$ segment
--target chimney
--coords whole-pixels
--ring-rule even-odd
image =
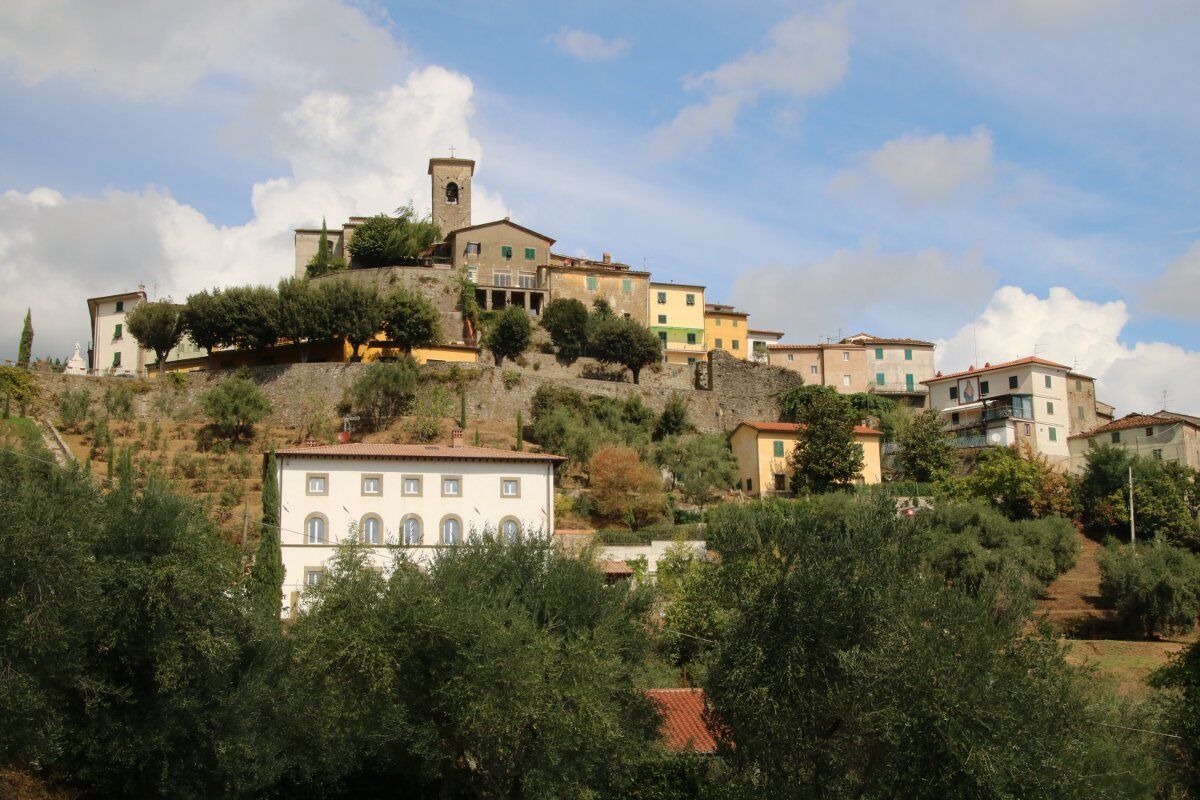
[[[457,427],[452,430],[451,437],[451,447],[455,448],[459,448],[463,447],[464,441],[464,431],[460,428]]]
[[[604,252],[602,255],[602,260],[605,265],[608,265],[612,263],[612,255],[608,252]]]

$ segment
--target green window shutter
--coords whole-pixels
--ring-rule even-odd
[[[594,291],[598,289],[598,277],[589,276],[586,280],[587,289],[590,291]]]
[[[116,339],[121,339],[123,334],[123,324],[117,323],[115,327],[113,338]]]
[[[124,308],[124,301],[117,301],[115,305],[115,313],[119,313],[123,312]]]
[[[536,252],[535,248],[524,248],[524,255],[526,260],[531,260],[531,261],[536,259]]]
[[[667,301],[667,297],[665,292],[657,292],[657,304],[665,304]]]
[[[695,294],[686,294],[686,304],[690,306],[695,305]]]
[[[658,331],[658,335],[660,339],[663,343],[667,343],[667,332],[663,331]]]
[[[1057,441],[1057,429],[1052,427],[1049,430],[1049,439],[1052,443]]]
[[[628,278],[624,278],[622,281],[622,289],[623,293],[631,293],[633,289],[632,279]]]
[[[885,381],[885,374],[881,372],[877,372],[875,378],[876,376],[876,384],[880,386],[884,385]]]
[[[1047,414],[1054,414],[1054,403],[1051,401],[1047,401]]]
[[[512,246],[501,246],[501,253],[503,258],[508,259],[512,258]]]
[[[664,325],[667,324],[667,315],[659,314],[661,315],[657,315],[658,324]]]
[[[774,443],[774,457],[779,458],[784,457],[784,442],[777,439]]]
[[[696,344],[696,333],[687,333],[687,344]]]
[[[913,391],[915,384],[914,374],[906,374],[905,378],[906,388],[909,391]]]
[[[904,352],[905,352],[905,360],[910,361],[912,360],[912,348],[906,348]]]
[[[1044,378],[1045,388],[1052,388],[1052,380],[1051,376],[1047,375]]]
[[[880,348],[875,348],[875,358],[878,360],[882,360],[884,357],[884,353],[883,348],[879,347]]]
[[[715,341],[715,346],[717,349],[721,349],[723,347],[722,340],[723,339],[717,338]]]

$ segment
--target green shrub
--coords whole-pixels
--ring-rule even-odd
[[[74,432],[78,430],[85,420],[90,410],[91,394],[86,388],[82,387],[76,389],[66,388],[59,397],[59,421],[61,426],[68,431]]]
[[[1200,610],[1200,560],[1191,552],[1160,540],[1134,547],[1111,543],[1100,556],[1101,595],[1105,602],[1116,608],[1119,626],[1128,633],[1147,636],[1191,631]]]
[[[132,401],[133,397],[133,392],[130,386],[121,384],[106,386],[103,395],[103,404],[106,414],[111,418],[126,421],[131,420],[133,415]]]
[[[428,388],[417,396],[413,410],[413,416],[408,425],[409,432],[420,442],[432,442],[441,436],[442,420],[450,414],[451,403],[450,396],[442,386],[434,386]]]
[[[519,385],[522,380],[522,376],[520,372],[516,370],[504,370],[502,374],[502,379],[506,389],[511,389]]]
[[[271,405],[261,390],[254,382],[242,377],[233,377],[223,381],[202,396],[201,405],[216,431],[237,441],[252,432],[254,424],[262,420],[271,411]]]
[[[420,381],[420,373],[415,361],[408,355],[395,362],[372,362],[345,392],[343,402],[354,414],[362,417],[368,426],[376,430],[384,429],[392,420],[408,411]]]

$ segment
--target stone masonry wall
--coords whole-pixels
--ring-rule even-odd
[[[703,432],[729,431],[742,420],[779,420],[778,393],[802,384],[800,376],[791,371],[740,360],[715,350],[710,361],[693,367],[669,365],[643,371],[639,387],[630,383],[627,372],[607,370],[592,359],[582,359],[569,366],[560,365],[551,354],[529,353],[524,358],[525,366],[507,362],[500,370],[489,364],[431,364],[423,369],[447,371],[456,367],[468,376],[468,416],[509,421],[521,410],[528,420],[529,405],[536,390],[543,385],[566,387],[588,394],[625,398],[630,392],[638,392],[649,407],[660,412],[673,394],[681,394],[688,400],[690,420]],[[250,373],[272,403],[275,422],[294,426],[322,404],[332,414],[347,388],[368,366],[357,363],[311,363],[250,367]],[[64,386],[88,385],[98,399],[106,382],[136,383],[123,379],[40,374],[44,408],[55,409],[57,396]],[[179,402],[196,402],[204,392],[233,373],[227,370],[188,373],[180,390]],[[154,416],[151,401],[154,391],[141,391],[135,396],[135,409],[140,416]],[[503,378],[508,371],[521,377],[509,388]],[[696,389],[700,371],[712,389]],[[138,382],[140,389],[153,381]]]

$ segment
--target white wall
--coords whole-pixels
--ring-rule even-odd
[[[352,525],[358,526],[367,515],[376,514],[382,522],[382,546],[372,549],[372,559],[385,570],[392,562],[391,548],[402,546],[401,521],[412,514],[421,519],[421,547],[411,548],[415,559],[434,559],[439,549],[442,520],[450,514],[461,519],[463,536],[497,530],[503,518],[516,518],[525,530],[553,533],[553,463],[541,461],[479,461],[342,458],[279,457],[281,500],[281,545],[285,574],[283,588],[285,607],[291,592],[303,589],[305,569],[320,569],[332,555],[337,544],[345,540]],[[326,544],[307,545],[305,521],[314,513],[326,517]],[[328,495],[314,497],[306,493],[308,474],[327,474]],[[365,473],[382,476],[382,493],[378,496],[363,496],[361,478]],[[462,476],[461,497],[442,497],[442,476]],[[422,478],[422,495],[417,497],[402,496],[402,479],[411,474]],[[520,479],[520,497],[501,497],[501,478]]]
[[[132,294],[127,297],[107,300],[97,305],[94,327],[92,332],[94,356],[93,370],[95,374],[139,374],[144,368],[146,362],[142,351],[137,342],[127,330],[126,315],[142,301],[138,294]],[[114,354],[121,353],[121,366],[116,368],[112,367]],[[118,323],[122,328],[122,336],[118,339],[113,337]],[[124,303],[121,311],[116,310],[118,301]]]
[[[657,574],[659,560],[668,549],[678,544],[682,544],[691,549],[698,557],[702,558],[706,557],[706,541],[690,541],[679,542],[671,540],[655,540],[647,545],[604,545],[599,549],[598,561],[628,561],[643,557],[647,558],[647,578],[654,578]]]

